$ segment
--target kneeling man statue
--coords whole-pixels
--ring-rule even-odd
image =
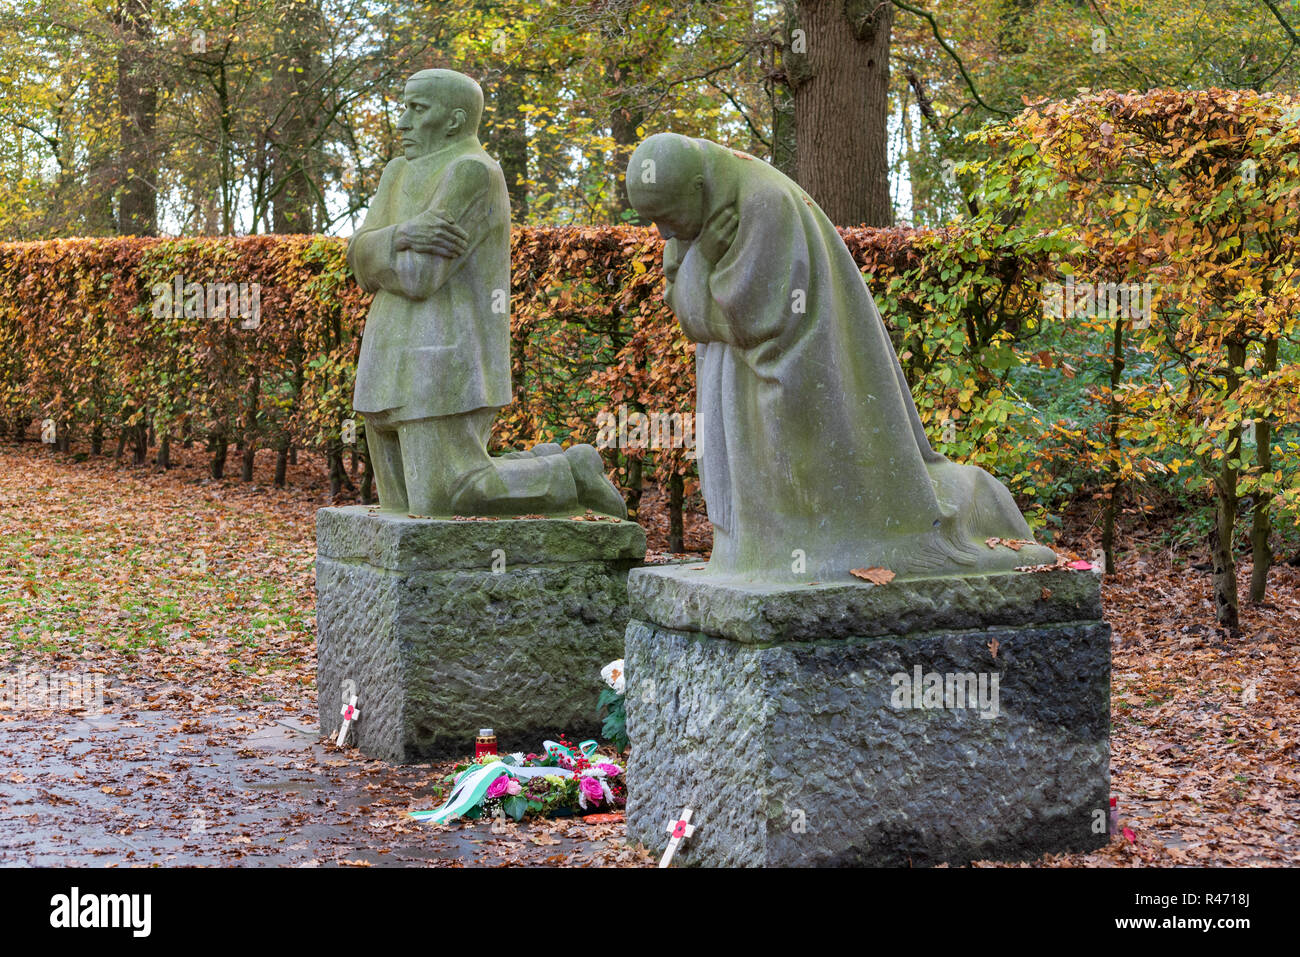
[[[387,164],[363,226],[348,243],[348,262],[362,287],[375,295],[362,340],[353,405],[363,416],[382,509],[424,516],[540,513],[565,514],[584,508],[626,518],[622,497],[605,475],[599,453],[589,444],[563,450],[552,442],[494,459],[486,453],[495,413],[512,400],[509,351],[510,211],[504,175],[476,138],[483,107],[483,91],[473,79],[458,72],[440,69],[417,72],[407,82],[399,128],[405,154]]]

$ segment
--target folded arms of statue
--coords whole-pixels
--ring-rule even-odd
[[[490,185],[488,171],[481,163],[471,160],[457,162],[444,174],[427,209],[407,222],[370,228],[366,224],[349,243],[348,259],[363,288],[371,292],[382,290],[416,301],[428,299],[458,270],[465,258],[486,235],[491,226],[487,216],[486,202]],[[385,208],[378,195],[372,208]],[[385,184],[381,179],[380,194],[384,192]]]

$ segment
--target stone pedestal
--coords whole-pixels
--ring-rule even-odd
[[[621,656],[628,615],[626,583],[629,570],[645,557],[645,533],[633,522],[544,519],[456,520],[415,519],[359,507],[325,508],[317,513],[317,683],[322,733],[337,734],[345,681],[354,682],[361,714],[349,737],[369,757],[400,762],[471,753],[478,728],[494,727],[502,750],[536,751],[544,738],[594,736],[600,729],[595,717],[601,666]]]
[[[635,569],[629,579],[632,617],[626,639],[627,723],[631,744],[627,835],[662,852],[667,823],[688,805],[698,830],[678,850],[674,865],[737,866],[928,865],[986,859],[1031,859],[1048,852],[1087,850],[1105,844],[1109,793],[1109,627],[1102,619],[1098,576],[1091,572],[1017,573],[904,582],[764,587],[707,580],[697,564]]]

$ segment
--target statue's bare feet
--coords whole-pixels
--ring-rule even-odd
[[[603,464],[598,451],[592,445],[580,444],[569,448],[563,453],[568,461],[577,488],[579,503],[597,512],[625,519],[627,515],[626,505],[621,495],[605,474]]]

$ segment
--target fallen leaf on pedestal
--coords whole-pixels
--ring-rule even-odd
[[[856,577],[878,585],[883,585],[888,583],[896,577],[895,573],[887,569],[880,567],[873,567],[869,568],[850,569],[850,574]]]
[[[1004,539],[995,537],[991,537],[985,540],[986,546],[993,550],[999,546],[1003,546],[1017,552],[1025,546],[1033,543],[1029,540]]]

